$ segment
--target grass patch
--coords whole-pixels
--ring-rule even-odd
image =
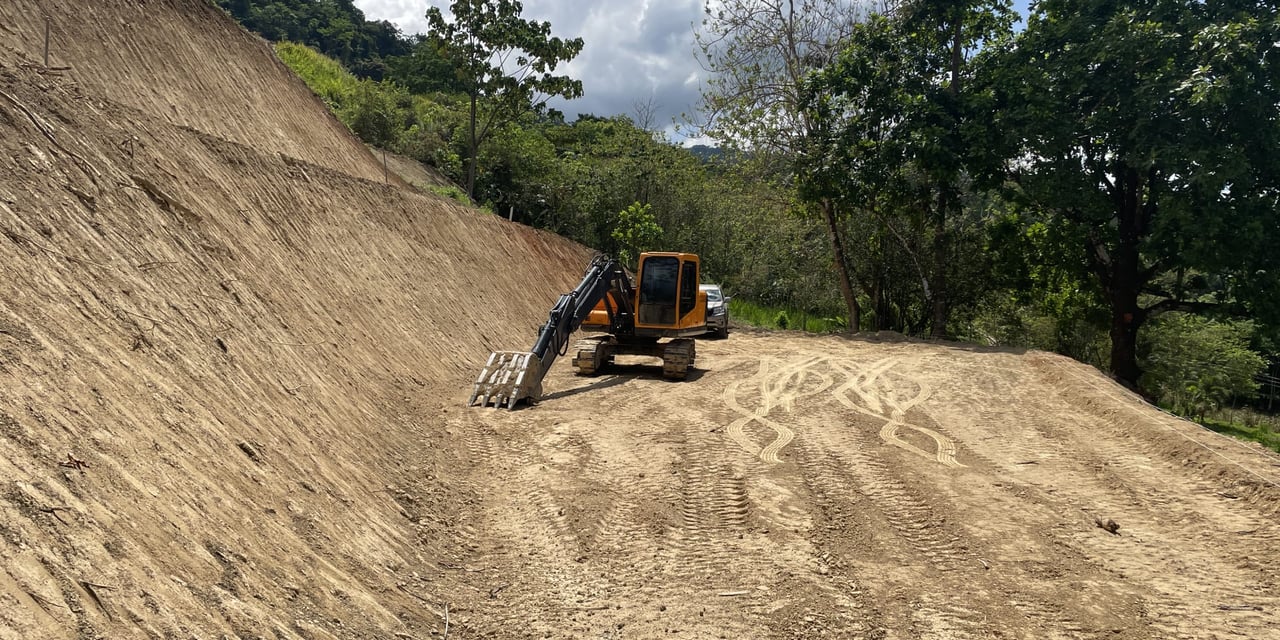
[[[277,56],[301,78],[311,90],[335,110],[347,102],[361,82],[338,62],[305,45],[289,42],[279,42],[274,45]]]
[[[833,333],[846,330],[847,324],[844,318],[835,318],[813,314],[800,310],[761,306],[751,302],[737,298],[731,298],[729,302],[730,316],[733,322],[768,329],[787,329],[800,330],[813,333]]]
[[[1198,422],[1210,430],[1240,439],[1258,442],[1280,453],[1280,418],[1245,409],[1247,410],[1221,410],[1206,416]]]
[[[458,187],[453,185],[443,186],[431,185],[427,185],[426,189],[439,196],[450,199],[467,206],[472,206],[471,202],[464,191]]]

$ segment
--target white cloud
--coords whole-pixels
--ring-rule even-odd
[[[702,0],[525,0],[523,16],[528,19],[550,22],[553,36],[565,38],[581,37],[584,41],[583,52],[559,70],[583,82],[584,96],[574,101],[554,100],[551,106],[562,111],[571,119],[582,113],[604,116],[624,114],[634,117],[637,105],[651,102],[655,108],[654,125],[665,128],[669,136],[675,132],[671,124],[683,113],[690,113],[697,107],[701,70],[695,57],[694,26],[702,17]],[[436,5],[448,16],[448,2],[440,0],[355,0],[355,4],[371,19],[392,21],[406,33],[420,33],[426,29],[425,11],[428,6]]]

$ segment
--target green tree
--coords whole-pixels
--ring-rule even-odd
[[[885,245],[906,254],[919,285],[932,337],[944,337],[953,305],[964,301],[964,267],[972,264],[973,252],[962,250],[966,240],[977,241],[981,234],[964,234],[981,221],[984,202],[969,196],[974,180],[990,174],[991,155],[983,142],[989,132],[990,92],[972,85],[983,43],[1008,36],[1012,30],[1012,13],[1008,0],[948,1],[905,4],[894,17],[877,16],[852,28],[847,46],[837,60],[809,79],[803,98],[810,129],[807,153],[799,157],[797,173],[802,195],[816,202],[831,201],[848,214],[873,217],[877,224],[862,236],[875,242],[868,249],[882,259],[890,254]],[[877,324],[883,320],[885,279],[878,272],[862,285],[877,306]]]
[[[1142,360],[1145,370],[1142,380],[1143,388],[1155,394],[1159,401],[1186,415],[1194,415],[1202,419],[1206,412],[1220,407],[1233,398],[1252,399],[1259,388],[1256,378],[1266,366],[1262,356],[1250,349],[1249,344],[1255,329],[1252,322],[1220,322],[1184,313],[1169,313],[1155,320],[1144,330],[1141,342],[1146,353]]]
[[[619,247],[619,260],[624,264],[634,268],[641,253],[652,249],[662,236],[663,230],[657,223],[649,205],[636,202],[619,212],[612,233],[612,237]]]
[[[1280,120],[1275,117],[1280,101],[1280,66],[1274,43],[1280,42],[1277,2],[1044,0],[1036,4],[1024,30],[1007,48],[989,79],[1000,101],[995,131],[1005,131],[1007,168],[1024,196],[1073,229],[1082,244],[1078,256],[1087,263],[1110,310],[1111,372],[1130,386],[1138,383],[1137,335],[1148,320],[1166,311],[1202,312],[1212,310],[1276,314],[1280,291],[1275,244],[1280,235],[1276,222],[1277,194],[1280,190]]]
[[[362,80],[357,88],[342,107],[339,114],[341,118],[361,140],[373,145],[385,148],[391,147],[393,142],[397,141],[404,127],[404,114],[398,103],[403,99],[407,99],[407,95],[389,86],[381,85],[370,80]]]
[[[554,170],[553,165],[557,160],[554,147],[538,128],[529,123],[510,123],[497,130],[481,148],[479,154],[484,169],[477,178],[475,200],[486,204],[498,214],[530,224],[541,226],[547,215],[548,198],[545,180]]]
[[[441,54],[452,63],[469,102],[467,130],[467,166],[466,189],[468,196],[474,195],[479,146],[498,127],[529,111],[539,109],[551,96],[574,98],[582,96],[582,82],[552,74],[559,63],[571,60],[582,50],[582,38],[567,40],[550,36],[550,23],[524,20],[520,16],[523,6],[514,0],[456,0],[450,4],[451,21],[446,21],[438,7],[428,8],[429,39]]]
[[[420,36],[408,54],[388,59],[389,78],[416,94],[426,94],[437,92],[462,93],[465,87],[460,81],[452,65],[429,39]]]
[[[807,75],[834,61],[852,28],[867,15],[867,8],[861,3],[838,0],[808,0],[781,2],[754,0],[707,1],[700,31],[696,34],[702,64],[711,74],[702,98],[700,131],[726,144],[749,147],[756,154],[776,154],[789,163],[801,150],[802,143],[813,133],[813,127],[801,105],[801,86]],[[851,319],[850,328],[857,331],[861,311],[849,272],[836,203],[828,198],[819,198],[815,209],[826,224],[839,285]],[[897,2],[870,3],[886,10]]]

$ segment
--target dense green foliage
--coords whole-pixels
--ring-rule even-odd
[[[361,76],[381,79],[386,72],[386,59],[410,54],[413,43],[402,36],[397,27],[387,21],[368,21],[352,0],[215,0],[217,4],[251,30],[272,41],[290,41],[304,43],[339,61]]]
[[[425,41],[452,66],[461,91],[467,98],[467,170],[465,188],[469,196],[474,196],[479,147],[492,134],[524,113],[540,111],[549,97],[577,98],[583,94],[581,81],[552,74],[560,63],[572,60],[581,50],[584,44],[581,38],[566,40],[552,36],[550,23],[526,20],[521,17],[522,5],[514,0],[455,0],[450,5],[451,20],[446,20],[438,7],[429,7],[426,16],[430,27]]]
[[[452,91],[460,89],[452,65],[443,59],[437,50],[420,36],[406,36],[394,25],[387,21],[369,21],[352,0],[212,0],[250,30],[273,42],[291,42],[303,44],[335,60],[358,77],[376,81],[391,80],[415,92]]]
[[[1275,273],[1277,189],[1280,185],[1280,123],[1275,116],[1280,100],[1280,64],[1274,44],[1280,37],[1276,2],[1195,2],[1188,0],[1135,2],[1046,0],[1037,4],[1024,33],[993,49],[991,71],[984,80],[995,100],[993,147],[1001,151],[1021,201],[1041,219],[1064,225],[1078,239],[1082,257],[1110,310],[1111,369],[1122,381],[1138,382],[1137,338],[1145,323],[1167,311],[1239,313],[1274,323],[1280,280]]]
[[[1234,323],[1220,322],[1184,313],[1170,313],[1156,319],[1142,338],[1145,348],[1143,386],[1178,412],[1202,418],[1208,412],[1221,407],[1234,398],[1251,397],[1258,389],[1256,378],[1264,369],[1265,363],[1259,354],[1249,349],[1255,326],[1249,322]]]
[[[854,26],[839,57],[808,80],[802,97],[812,130],[797,161],[802,196],[817,202],[831,202],[860,225],[848,245],[857,279],[872,299],[877,327],[921,331],[925,326],[933,337],[944,337],[954,309],[972,307],[984,290],[982,277],[991,267],[981,256],[984,230],[996,205],[973,184],[990,174],[989,148],[979,143],[989,136],[989,92],[973,85],[981,66],[972,54],[982,42],[1005,37],[1011,32],[1012,16],[1008,1],[920,3],[906,7],[893,19],[878,15]]]
[[[1273,152],[1280,139],[1280,85],[1274,44],[1280,37],[1274,2],[1197,3],[1186,0],[1072,2],[1048,0],[1036,4],[1022,32],[1010,29],[1007,1],[904,2],[896,11],[855,24],[838,59],[807,79],[802,96],[809,119],[809,144],[792,159],[802,197],[818,206],[830,202],[857,222],[869,244],[850,241],[848,254],[864,294],[879,297],[879,285],[866,276],[893,268],[892,250],[909,258],[890,280],[896,288],[916,274],[924,301],[913,308],[932,307],[932,334],[1034,342],[1105,364],[1123,382],[1139,384],[1138,340],[1146,323],[1172,310],[1249,318],[1276,326],[1276,252],[1267,248],[1279,239],[1280,161]],[[1248,385],[1231,384],[1212,393],[1250,395]],[[1097,353],[1099,328],[1110,341],[1104,358]],[[889,303],[898,314],[913,307]],[[907,320],[909,332],[924,328]]]

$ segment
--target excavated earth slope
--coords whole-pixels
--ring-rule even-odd
[[[437,614],[395,586],[458,542],[424,536],[422,527],[443,527],[467,501],[451,483],[438,415],[419,408],[474,373],[490,349],[525,344],[557,294],[572,287],[590,252],[558,237],[364,178],[382,170],[272,58],[220,11],[195,1],[154,3],[0,2],[0,637],[216,637],[223,636],[384,637],[434,624]],[[34,35],[42,7],[54,12],[55,60],[71,70],[43,74]],[[412,506],[395,488],[406,477],[438,488]]]
[[[727,340],[698,342],[698,364],[685,383],[665,382],[644,359],[624,361],[598,378],[576,378],[563,358],[551,371],[542,403],[516,412],[464,407],[470,379],[489,350],[526,347],[556,296],[576,283],[589,252],[578,245],[380,181],[381,169],[255,41],[201,1],[128,2],[0,2],[0,638],[1129,638],[1279,638],[1280,456],[1164,415],[1087,367],[1050,354],[873,338],[851,339],[737,331]],[[43,6],[53,17],[57,73],[39,68]]]

